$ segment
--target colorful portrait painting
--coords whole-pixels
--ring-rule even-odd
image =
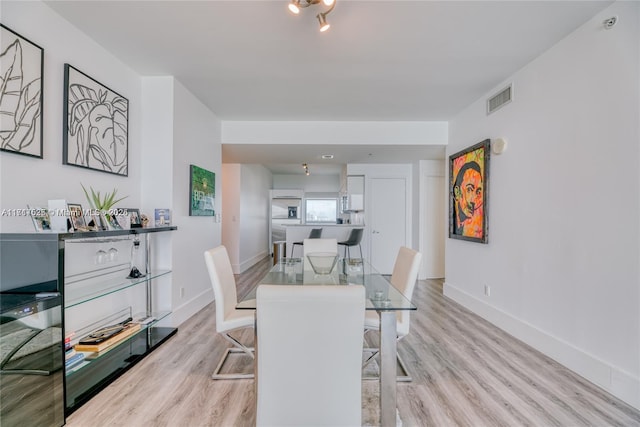
[[[488,190],[489,172],[490,140],[488,139],[455,154],[449,156],[449,237],[452,238],[482,243],[488,243]]]

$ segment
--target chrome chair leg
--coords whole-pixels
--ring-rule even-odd
[[[400,367],[402,372],[397,377],[397,382],[411,382],[412,378],[410,375],[405,363],[398,353],[396,353],[397,363]],[[379,349],[370,347],[363,348],[363,353],[373,353],[363,362],[362,367],[363,370],[374,360],[379,353]],[[379,379],[379,375],[363,375],[362,380],[375,380]],[[366,334],[369,330],[366,330],[364,335],[365,343],[367,343]]]
[[[220,372],[230,353],[243,353],[249,355],[253,359],[255,359],[254,354],[255,349],[251,347],[247,347],[243,345],[237,340],[228,334],[220,334],[226,339],[231,342],[234,346],[226,349],[220,361],[212,375],[212,379],[252,379],[255,377],[253,373],[249,374],[232,373],[226,374],[221,374]]]

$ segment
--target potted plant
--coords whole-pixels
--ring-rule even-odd
[[[94,218],[94,225],[100,229],[117,229],[119,227],[115,218],[115,213],[111,211],[111,210],[115,204],[127,198],[128,196],[116,199],[117,189],[114,188],[112,192],[107,192],[103,197],[99,191],[94,191],[90,185],[90,194],[82,184],[81,185],[90,206],[98,215],[99,221]]]

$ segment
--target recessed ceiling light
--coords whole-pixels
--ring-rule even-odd
[[[332,154],[325,154],[321,156],[323,160],[324,159],[333,159],[334,157],[334,155]]]

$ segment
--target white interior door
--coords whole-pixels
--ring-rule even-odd
[[[406,246],[407,238],[407,217],[406,182],[404,178],[372,178],[371,183],[371,213],[370,217],[371,223],[369,229],[371,233],[370,259],[373,266],[382,274],[391,274],[398,251],[401,246]]]

